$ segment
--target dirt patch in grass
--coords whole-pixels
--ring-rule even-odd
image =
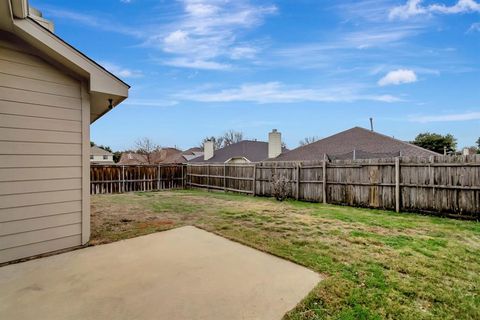
[[[186,225],[194,225],[248,245],[304,265],[327,276],[297,307],[286,315],[284,319],[480,319],[480,223],[417,215],[292,201],[279,202],[265,198],[255,198],[239,195],[197,191],[169,191],[156,193],[138,193],[92,197],[92,244],[105,243]]]

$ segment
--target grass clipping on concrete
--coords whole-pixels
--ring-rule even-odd
[[[393,212],[291,201],[281,202],[265,198],[256,198],[233,194],[211,193],[200,191],[166,191],[155,193],[135,193],[115,195],[98,195],[92,197],[92,244],[106,243],[185,225],[194,225],[259,249],[296,262],[322,274],[326,277],[295,309],[285,315],[286,319],[480,319],[480,223]]]

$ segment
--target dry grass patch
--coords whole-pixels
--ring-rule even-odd
[[[297,307],[286,315],[285,319],[480,319],[480,223],[461,221],[410,214],[397,214],[392,212],[291,201],[279,202],[264,198],[255,198],[232,194],[210,193],[199,191],[168,191],[170,192],[125,194],[92,197],[92,244],[103,243],[186,225],[195,225],[226,237],[299,263],[327,276]]]

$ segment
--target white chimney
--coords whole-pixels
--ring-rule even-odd
[[[281,133],[276,130],[278,129],[274,129],[269,133],[268,148],[268,158],[275,158],[281,154],[282,150]]]
[[[212,140],[208,140],[204,142],[204,160],[208,160],[212,158],[213,158],[214,154],[214,143]]]

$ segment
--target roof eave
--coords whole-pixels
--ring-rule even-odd
[[[60,38],[33,19],[28,17],[28,2],[24,0],[11,0],[11,8],[8,4],[10,1],[6,1],[6,7],[1,8],[1,17],[5,16],[9,21],[2,21],[1,28],[14,34],[47,56],[73,72],[88,83],[88,88],[90,96],[91,118],[91,122],[95,121],[110,110],[108,99],[112,99],[112,105],[116,106],[128,97],[128,91],[130,86]]]

